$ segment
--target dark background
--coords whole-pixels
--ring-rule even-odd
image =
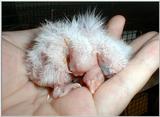
[[[134,33],[136,33],[136,37],[141,34],[150,31],[159,31],[159,2],[2,2],[2,31],[8,31],[21,30],[33,28],[40,26],[41,23],[44,23],[45,19],[56,21],[56,20],[64,18],[64,16],[71,18],[76,14],[85,12],[88,8],[92,9],[96,7],[97,11],[98,12],[102,12],[104,17],[105,17],[109,20],[112,16],[122,14],[126,19],[125,31],[130,31],[125,33],[128,40],[129,38],[133,39],[135,38]],[[138,94],[134,97],[128,106],[121,115],[159,115],[159,85],[155,85],[154,87],[150,88],[149,89]],[[159,77],[159,68],[153,76],[158,79]]]
[[[3,31],[12,30],[17,30],[33,28],[39,26],[41,22],[42,24],[44,21],[44,19],[49,19],[53,21],[60,19],[66,16],[70,18],[74,15],[80,12],[81,13],[85,12],[87,8],[92,8],[96,7],[98,12],[100,11],[102,12],[104,17],[108,17],[106,18],[109,19],[113,16],[119,14],[123,15],[126,19],[126,23],[125,30],[140,30],[143,32],[152,31],[150,30],[159,31],[159,3],[157,2],[2,2],[2,29]]]

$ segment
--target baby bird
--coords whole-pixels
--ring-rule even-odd
[[[104,76],[102,75],[99,77],[96,76],[88,77],[84,74],[94,67],[98,58],[98,64],[101,69],[93,70],[93,72],[101,73],[102,71],[106,78],[118,72],[126,66],[128,62],[131,55],[131,47],[127,45],[123,42],[117,39],[112,38],[107,34],[104,23],[104,19],[102,19],[100,15],[96,15],[95,11],[87,11],[85,14],[81,15],[74,16],[72,20],[65,19],[60,21],[54,22],[49,21],[41,27],[41,31],[35,40],[35,44],[31,50],[27,50],[26,60],[26,64],[29,77],[33,82],[41,86],[49,87],[54,88],[53,93],[54,98],[60,97],[65,95],[73,89],[77,88],[82,86],[78,83],[73,83],[74,76],[80,76],[84,75],[83,81],[87,86],[93,94],[97,88],[104,82]]]

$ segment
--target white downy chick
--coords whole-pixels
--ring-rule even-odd
[[[53,93],[53,97],[60,97],[66,95],[70,91],[75,88],[81,87],[80,83],[73,83],[72,78],[70,74],[71,72],[75,75],[82,75],[92,67],[93,67],[98,55],[98,62],[103,73],[107,76],[118,72],[127,65],[129,59],[131,54],[131,48],[123,42],[117,39],[114,39],[107,34],[104,24],[104,20],[99,16],[101,15],[96,15],[95,11],[91,12],[87,11],[85,14],[76,16],[70,21],[65,19],[65,20],[55,22],[51,22],[47,21],[47,23],[41,27],[41,31],[35,40],[36,42],[32,49],[27,51],[27,57],[26,61],[28,74],[30,79],[37,84],[41,86],[50,87],[54,88]],[[93,82],[91,87],[90,79],[95,81],[94,84],[98,83],[92,92],[93,93],[99,86],[104,80],[103,75],[102,78],[97,80],[96,76],[91,79],[84,78],[84,81],[90,90],[93,90]],[[68,66],[67,59],[69,56],[69,60],[70,58],[69,69]],[[80,73],[76,73],[74,69],[78,69]]]

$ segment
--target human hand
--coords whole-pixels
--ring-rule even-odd
[[[129,63],[127,67],[113,77],[103,83],[98,89],[92,97],[92,95],[87,88],[83,87],[75,89],[65,96],[51,101],[47,100],[47,98],[49,91],[47,88],[42,88],[35,85],[29,81],[26,75],[25,67],[23,61],[25,55],[24,50],[26,46],[36,35],[39,29],[34,29],[32,30],[20,31],[5,33],[2,34],[2,97],[2,114],[5,115],[119,115],[124,109],[132,98],[145,84],[153,73],[158,67],[159,61],[159,54],[158,34],[155,32],[150,32],[141,36],[131,43],[135,55]],[[120,38],[124,26],[125,20],[122,16],[114,16],[109,22],[107,26],[108,28],[108,32],[113,36]],[[92,72],[94,76],[94,72]]]

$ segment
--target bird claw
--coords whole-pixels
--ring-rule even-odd
[[[53,97],[56,98],[64,96],[67,94],[72,90],[76,88],[78,88],[82,86],[78,83],[71,83],[69,84],[60,86],[56,86],[54,89],[53,93]]]

